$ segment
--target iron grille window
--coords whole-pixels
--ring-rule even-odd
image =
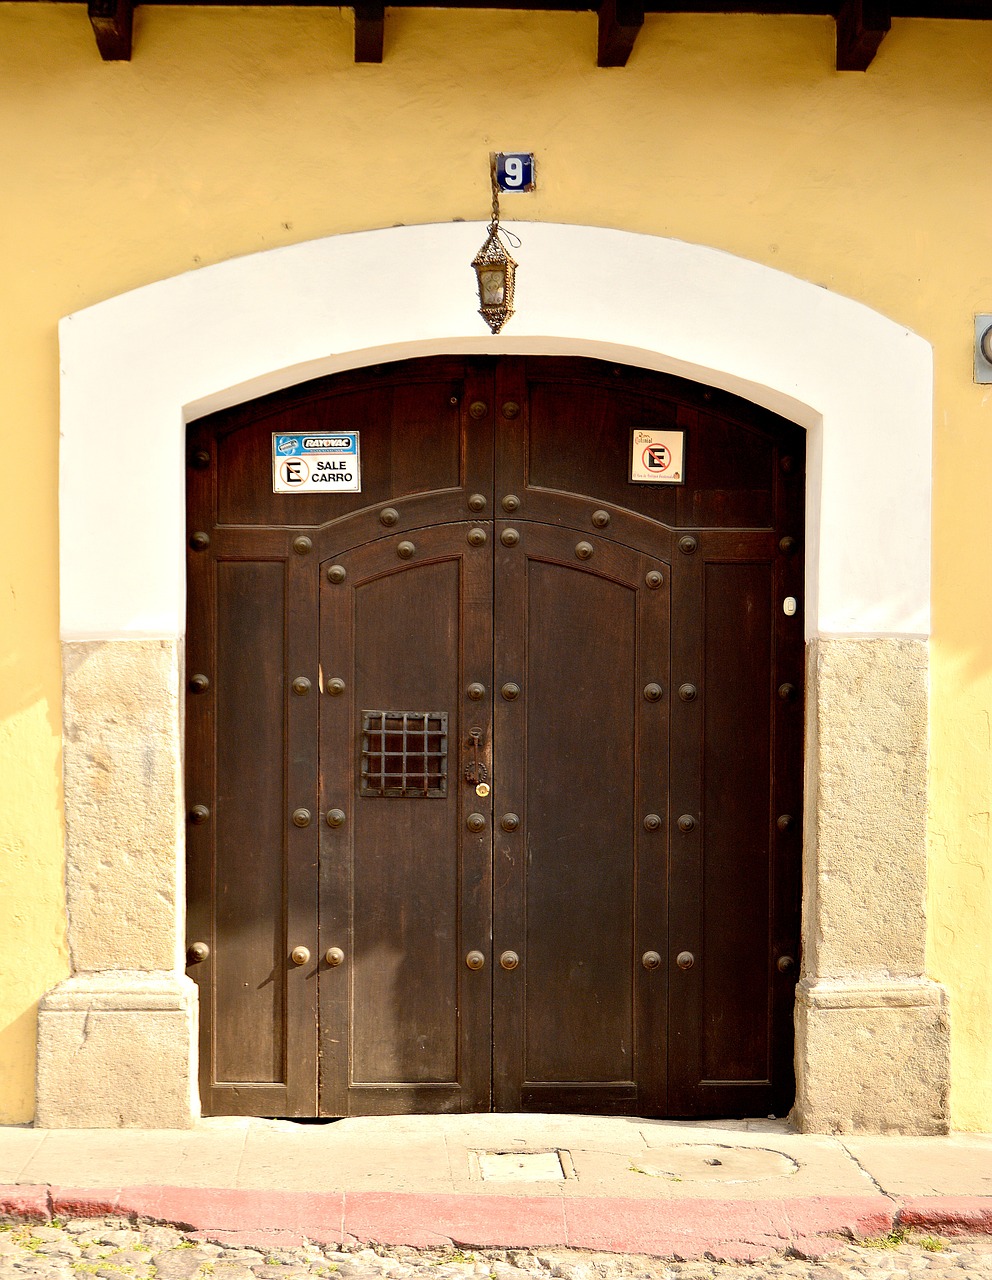
[[[362,715],[361,768],[360,795],[370,797],[444,798],[447,794],[447,713],[364,710]]]

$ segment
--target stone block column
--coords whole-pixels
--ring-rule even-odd
[[[945,991],[925,977],[928,696],[928,651],[926,640],[886,638],[814,639],[808,649],[806,799],[803,911],[803,969],[797,993],[797,1096],[794,1117],[803,1131],[940,1134],[949,1128],[949,1024]]]
[[[71,977],[43,997],[39,1011],[36,1125],[46,1127],[189,1127],[199,1114],[196,1091],[196,986],[184,975],[184,898],[180,650],[178,641],[132,639],[64,643],[64,779],[66,802],[66,891]]]

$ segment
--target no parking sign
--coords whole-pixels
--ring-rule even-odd
[[[308,493],[361,492],[359,446],[359,432],[353,431],[336,433],[272,433],[273,493]]]
[[[684,484],[684,431],[635,429],[632,434],[630,482],[636,483]]]

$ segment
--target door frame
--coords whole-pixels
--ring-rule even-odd
[[[670,373],[735,392],[804,426],[809,437],[806,541],[808,667],[804,967],[797,1000],[797,1119],[805,1130],[878,1129],[898,1114],[903,1132],[946,1132],[949,1028],[944,990],[925,977],[926,791],[932,357],[928,344],[893,321],[815,285],[713,249],[616,230],[530,223],[521,231],[518,312],[504,337],[479,334],[467,267],[483,224],[445,224],[356,233],[245,257],[145,287],[67,318],[62,324],[61,582],[68,937],[73,974],[44,997],[39,1011],[38,1122],[45,1125],[186,1126],[196,1121],[195,1000],[183,972],[184,830],[181,778],[183,691],[183,444],[185,423],[217,409],[323,374],[389,360],[441,353],[584,355]],[[589,264],[583,308],[570,305],[575,260]],[[402,263],[415,305],[397,308],[391,282]],[[152,481],[122,486],[119,470]]]

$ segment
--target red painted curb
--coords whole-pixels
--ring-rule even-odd
[[[883,1195],[749,1200],[660,1199],[369,1192],[314,1192],[162,1186],[155,1185],[97,1189],[0,1185],[0,1219],[43,1222],[53,1218],[115,1216],[172,1223],[202,1239],[265,1247],[292,1246],[306,1239],[332,1245],[363,1243],[420,1247],[567,1247],[692,1259],[706,1256],[717,1260],[755,1261],[789,1248],[807,1258],[823,1257],[843,1246],[844,1239],[888,1233],[896,1225],[939,1231],[992,1233],[992,1196],[953,1197],[919,1196],[896,1201]]]
[[[192,1230],[210,1230],[232,1232],[283,1231],[304,1234],[313,1239],[316,1233],[326,1242],[341,1243],[344,1197],[340,1192],[294,1192],[273,1190],[148,1186],[122,1188],[118,1196],[119,1212],[126,1216],[181,1224]]]
[[[898,1225],[941,1230],[950,1234],[959,1233],[992,1233],[992,1196],[952,1197],[903,1197],[897,1217]]]
[[[49,1202],[49,1187],[42,1185],[13,1185],[0,1187],[0,1219],[7,1221],[48,1221],[51,1217]]]
[[[561,1197],[524,1197],[479,1195],[357,1192],[345,1194],[344,1229],[350,1241],[423,1247],[434,1247],[454,1244],[475,1247],[538,1247],[564,1244],[567,1240]]]
[[[565,1200],[568,1246],[616,1252],[635,1252],[691,1258],[712,1254],[731,1260],[751,1261],[801,1243],[805,1252],[828,1252],[830,1234],[853,1236],[890,1231],[894,1220],[894,1204],[882,1195],[867,1197],[821,1197],[749,1201],[696,1199],[659,1201],[601,1198]]]
[[[50,1190],[50,1202],[51,1216],[55,1218],[80,1218],[114,1216],[122,1213],[119,1207],[119,1193],[113,1190],[101,1189],[73,1189],[69,1190],[54,1186]]]

